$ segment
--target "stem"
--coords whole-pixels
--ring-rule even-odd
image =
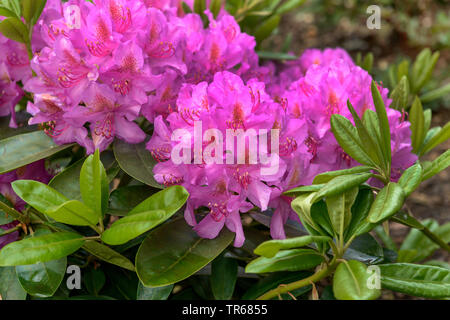
[[[19,230],[20,230],[20,226],[17,226],[15,227],[5,231],[2,233],[0,233],[0,237],[2,237],[13,233]]]
[[[275,289],[269,291],[263,295],[256,299],[259,300],[268,300],[278,296],[284,293],[288,293],[289,292],[306,286],[312,283],[317,282],[323,279],[332,273],[337,266],[338,262],[335,256],[330,264],[321,269],[317,272],[309,277],[289,284],[281,286]]]
[[[26,224],[27,222],[27,221],[26,217],[21,214],[21,213],[14,209],[9,207],[9,206],[1,201],[0,202],[0,209],[2,210],[8,215],[12,216],[14,219]]]

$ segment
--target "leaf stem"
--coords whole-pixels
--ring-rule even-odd
[[[2,237],[13,233],[19,230],[20,230],[21,227],[20,226],[16,226],[16,227],[9,229],[1,233],[0,232],[0,237]]]
[[[0,209],[6,213],[8,215],[9,215],[14,218],[14,219],[26,224],[28,222],[26,217],[18,211],[13,208],[9,207],[8,205],[1,201],[0,202]]]

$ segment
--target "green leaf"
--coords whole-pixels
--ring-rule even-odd
[[[295,9],[302,5],[305,1],[306,0],[290,0],[283,2],[278,8],[276,11],[277,14],[282,15]]]
[[[254,35],[257,42],[257,43],[261,43],[264,40],[269,37],[278,26],[282,17],[279,15],[274,15],[262,22],[257,28]]]
[[[368,53],[365,57],[361,65],[361,67],[369,73],[371,73],[373,67],[374,57],[372,53]]]
[[[405,193],[406,198],[407,197],[413,192],[417,189],[422,181],[422,175],[423,171],[422,167],[419,162],[413,166],[407,169],[402,175],[398,182],[398,183],[403,189]]]
[[[414,153],[418,153],[419,150],[424,140],[425,136],[425,129],[424,131],[425,123],[424,114],[422,105],[420,99],[416,96],[413,104],[411,108],[410,113],[409,119],[411,124],[411,133],[412,131],[411,139]]]
[[[430,151],[435,148],[442,143],[450,139],[450,122],[449,122],[427,142],[426,143],[421,150],[421,155],[428,153]]]
[[[323,188],[324,184],[314,184],[316,185],[304,186],[298,187],[287,191],[283,193],[284,195],[291,196],[297,196],[306,193],[316,192]]]
[[[344,175],[334,178],[327,183],[325,185],[314,197],[312,200],[313,203],[323,198],[336,196],[341,194],[348,190],[358,186],[365,182],[372,177],[372,173],[361,173],[363,174],[358,174]]]
[[[109,247],[105,245],[95,241],[86,241],[82,248],[84,249],[96,257],[106,262],[123,268],[131,271],[135,271],[135,268],[133,264],[130,260]]]
[[[41,14],[46,4],[47,0],[21,0],[22,8],[22,14],[26,21],[32,25],[32,26],[35,25]]]
[[[137,300],[167,300],[167,299],[170,295],[173,289],[174,285],[170,285],[162,287],[154,288],[148,288],[144,286],[141,282],[139,282],[137,294]]]
[[[204,14],[204,12],[206,9],[206,0],[194,0],[194,12],[200,15]]]
[[[424,68],[419,71],[418,76],[416,79],[414,89],[417,94],[425,85],[430,79],[432,75],[434,69],[439,58],[440,54],[439,52],[435,52],[431,57],[428,57]]]
[[[281,240],[270,240],[263,243],[258,246],[254,251],[255,254],[269,258],[273,257],[281,250],[297,248],[303,247],[311,244],[315,242],[327,242],[331,240],[331,238],[326,236],[303,236],[301,237],[292,238]]]
[[[94,155],[89,156],[83,164],[80,174],[80,189],[83,202],[94,211],[100,217],[105,214],[108,206],[109,192],[109,184],[105,169],[100,160],[100,154],[97,148]]]
[[[112,215],[124,216],[140,203],[146,199],[154,193],[154,189],[151,188],[145,185],[133,185],[119,188],[113,191],[110,196],[108,213]]]
[[[80,185],[79,181],[81,169],[84,163],[85,159],[83,158],[68,167],[57,175],[49,182],[48,186],[56,190],[61,193],[69,199],[78,200],[82,200],[80,189]]]
[[[354,204],[351,210],[352,218],[350,223],[346,231],[345,240],[348,241],[353,234],[359,235],[363,233],[364,230],[370,227],[366,219],[368,215],[374,200],[374,196],[372,190],[369,188],[361,188],[356,199]],[[359,230],[362,233],[358,233]]]
[[[114,142],[114,154],[119,165],[127,174],[139,181],[158,189],[164,189],[154,178],[153,169],[157,162],[151,156],[146,147],[145,143],[137,144],[130,144],[119,139]]]
[[[136,268],[138,276],[144,285],[150,287],[157,287],[166,286],[184,280],[201,269],[218,256],[233,240],[234,234],[226,230],[222,230],[218,237],[212,240],[200,238],[183,219],[179,219],[166,224],[150,233],[139,249],[136,258]]]
[[[174,214],[184,205],[190,195],[185,188],[180,186],[174,186],[155,194],[140,204],[125,217],[118,220],[107,230],[102,235],[102,240],[106,243],[112,245],[118,245],[123,244],[154,228],[170,218]]]
[[[299,58],[295,56],[290,54],[277,52],[259,51],[257,51],[257,53],[260,59],[271,60],[291,61],[296,60]]]
[[[381,190],[378,194],[372,206],[368,216],[368,221],[375,224],[383,221],[389,218],[398,212],[402,207],[404,203],[405,199],[405,193],[400,185],[396,183],[391,182]]]
[[[450,94],[450,83],[442,87],[428,92],[420,96],[420,100],[424,103],[429,103],[431,102],[447,95]]]
[[[364,147],[358,135],[357,130],[348,119],[341,115],[333,114],[331,118],[331,127],[335,137],[339,144],[347,154],[355,160],[362,164],[367,165],[372,167],[376,167],[376,165],[370,157],[364,150]]]
[[[6,37],[17,42],[24,43],[29,43],[28,36],[28,32],[27,28],[19,18],[14,17],[10,17],[0,22],[0,32]]]
[[[192,11],[189,5],[184,1],[182,1],[181,6],[182,4],[182,8],[185,14],[193,13],[192,12]]]
[[[31,265],[23,265],[15,267],[18,279],[22,286],[30,295],[38,297],[49,297],[53,296],[59,287],[63,279],[66,272],[67,262],[67,258],[65,257],[60,259]]]
[[[294,271],[307,270],[315,267],[324,261],[324,257],[314,250],[310,249],[294,249],[292,250],[286,250],[280,251],[272,258],[259,257],[248,264],[245,269],[246,273],[261,273],[283,271]]]
[[[299,196],[291,202],[291,206],[293,210],[297,213],[301,221],[307,230],[311,233],[309,226],[313,228],[320,233],[320,229],[316,225],[312,219],[311,214],[312,198],[315,197],[316,193],[312,193],[310,194],[303,194]]]
[[[393,101],[389,107],[400,111],[405,110],[407,110],[410,91],[409,84],[409,82],[406,76],[403,76],[400,81],[392,92],[390,96],[390,97]]]
[[[51,138],[46,135],[42,130],[34,132],[17,135],[0,141],[0,174],[13,170],[42,159],[47,158],[54,154],[72,146],[73,145],[67,145],[59,146],[55,144]]]
[[[60,232],[26,239],[8,244],[0,252],[0,266],[11,266],[35,264],[41,262],[45,262],[60,259],[69,255],[75,252],[84,244],[84,240],[82,236],[71,232]]]
[[[381,95],[375,82],[373,80],[372,83],[371,88],[373,100],[378,117],[381,134],[382,144],[381,146],[384,153],[385,158],[390,166],[391,160],[391,141],[390,128],[388,119],[385,105]]]
[[[210,5],[210,10],[214,17],[214,18],[218,18],[217,17],[222,7],[222,0],[211,0]]]
[[[363,116],[363,123],[369,133],[375,140],[380,147],[383,143],[381,136],[380,124],[379,123],[378,116],[375,111],[369,109],[367,110],[366,110]],[[384,155],[383,158],[384,160]]]
[[[106,281],[106,277],[103,271],[100,269],[89,268],[84,272],[83,276],[83,280],[87,290],[91,294],[95,296],[98,296],[101,290],[104,286]]]
[[[238,264],[236,260],[231,258],[227,258],[220,256],[212,262],[211,287],[214,296],[216,300],[230,300],[233,296],[234,291],[237,278],[238,270]]]
[[[71,225],[80,226],[96,226],[98,223],[101,216],[88,207],[83,203],[77,200],[71,200],[64,203],[60,206],[54,209],[49,209],[44,213],[54,219],[55,221]]]
[[[354,239],[349,247],[345,252],[343,258],[347,260],[356,260],[361,262],[365,264],[377,264],[384,261],[384,256],[383,249],[374,237],[373,237],[368,233],[359,236]]]
[[[345,175],[349,175],[357,173],[365,173],[369,172],[373,169],[372,168],[367,166],[357,166],[352,168],[334,171],[325,172],[316,176],[314,179],[313,184],[323,184],[328,182],[334,178],[340,176]],[[317,191],[321,189],[316,189],[318,190],[310,190],[313,191]]]
[[[21,14],[21,10],[19,0],[0,0],[0,7],[7,9],[10,12],[14,13],[15,16],[19,18],[20,18]]]
[[[22,287],[19,282],[14,267],[0,267],[0,295],[2,300],[25,300],[27,295],[26,291]]]
[[[447,150],[445,153],[440,156],[435,160],[427,167],[426,168],[423,173],[422,180],[423,181],[427,180],[438,174],[446,169],[450,166],[450,150]]]
[[[450,297],[450,270],[438,267],[423,265],[419,265],[404,263],[398,263],[396,264],[392,264],[380,265],[381,273],[381,282],[383,288],[403,293],[414,296],[437,299]]]
[[[333,291],[336,298],[340,300],[375,300],[380,296],[381,292],[379,289],[372,289],[368,287],[371,275],[364,264],[355,260],[351,260],[347,262],[340,263],[335,272],[333,279]]]
[[[345,229],[351,222],[351,209],[355,201],[359,190],[357,186],[353,188],[348,190],[341,194],[340,194],[326,198],[326,203],[331,222],[336,235],[343,237]]]

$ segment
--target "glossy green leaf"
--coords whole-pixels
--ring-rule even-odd
[[[162,287],[154,288],[148,288],[146,287],[140,282],[138,286],[137,296],[137,300],[167,300],[167,299],[170,295],[173,289],[174,285],[170,285]]]
[[[80,226],[93,226],[97,225],[101,216],[88,207],[83,203],[77,200],[72,200],[64,203],[60,206],[56,208],[47,210],[44,213],[54,219],[55,221],[71,225]]]
[[[85,159],[83,158],[68,167],[57,175],[49,182],[48,186],[56,190],[61,193],[68,198],[74,200],[82,200],[80,189],[80,185],[79,181],[81,169],[84,163]]]
[[[377,264],[383,262],[384,258],[384,254],[383,249],[374,237],[373,237],[368,233],[359,236],[354,239],[349,247],[344,254],[343,258],[347,260],[356,260],[361,262],[365,264]]]
[[[255,254],[266,257],[267,258],[271,258],[275,256],[280,250],[284,250],[288,249],[299,248],[309,245],[316,242],[326,242],[331,240],[331,238],[326,236],[301,236],[303,237],[290,238],[282,240],[270,240],[263,243],[258,246],[254,251]]]
[[[422,145],[426,133],[424,129],[425,125],[425,121],[424,117],[423,108],[420,100],[416,95],[416,97],[410,111],[409,119],[411,124],[411,133],[412,131],[411,139],[414,153],[417,153]]]
[[[404,203],[405,199],[405,193],[400,185],[391,182],[380,191],[377,196],[372,206],[368,216],[368,221],[371,223],[378,223],[383,221],[389,218],[398,212],[402,207]]]
[[[137,144],[130,144],[117,138],[114,144],[114,154],[119,165],[124,171],[132,177],[141,182],[156,188],[160,189],[164,188],[154,179],[153,168],[157,162],[151,156],[146,147],[145,143]]]
[[[297,196],[302,194],[305,193],[317,192],[318,191],[325,185],[323,184],[314,184],[316,185],[304,186],[298,187],[287,191],[283,193],[284,195],[291,196]]]
[[[312,199],[315,197],[316,193],[312,193],[308,194],[302,194],[296,198],[291,202],[291,206],[293,210],[297,213],[301,221],[308,230],[309,231],[308,227],[306,226],[308,225],[313,228],[317,231],[321,231],[319,230],[314,222],[311,217],[311,213]]]
[[[314,224],[313,226],[320,234],[325,236],[334,237],[335,235],[326,203],[322,200],[313,204],[310,209],[310,215],[312,220]],[[317,247],[323,247],[319,242]]]
[[[230,300],[233,296],[234,291],[237,278],[238,270],[238,265],[237,260],[220,256],[212,262],[211,266],[212,268],[212,273],[210,278],[211,284],[211,288],[214,296],[216,300]]]
[[[402,187],[404,191],[406,196],[408,196],[417,189],[422,181],[422,175],[423,171],[422,166],[418,163],[413,166],[407,169],[402,175],[398,182],[398,184]]]
[[[398,263],[396,264],[392,264],[380,265],[381,273],[381,282],[383,288],[415,296],[430,298],[445,298],[450,297],[450,270],[438,267],[423,265],[419,265],[404,263]]]
[[[278,26],[282,17],[279,15],[273,15],[262,23],[256,30],[254,35],[258,43],[262,42],[264,40],[269,37],[272,33]]]
[[[157,193],[153,195],[135,208],[125,217],[118,220],[107,230],[102,235],[102,240],[111,245],[118,245],[123,244],[152,229],[167,220],[180,209],[184,205],[188,198],[189,194],[186,189],[180,186],[173,186]]]
[[[233,240],[234,234],[224,229],[217,238],[211,240],[200,238],[183,219],[179,219],[166,224],[150,233],[139,249],[136,258],[136,268],[138,276],[144,285],[150,287],[157,287],[166,286],[184,280],[201,269],[218,256]]]
[[[335,137],[339,144],[348,155],[360,163],[368,166],[375,167],[376,165],[367,153],[364,151],[364,147],[358,135],[357,130],[348,119],[338,114],[334,114],[331,118],[331,126]]]
[[[26,291],[22,287],[17,277],[14,267],[0,267],[0,292],[1,300],[25,300],[27,295]]]
[[[34,132],[17,135],[0,141],[0,174],[16,169],[23,166],[48,157],[56,153],[72,146],[73,145],[67,145],[59,146],[55,144],[51,138],[46,135],[42,130]]]
[[[131,271],[135,271],[134,264],[130,260],[109,247],[105,245],[95,241],[86,241],[82,248],[91,254],[100,259],[106,262],[123,268]]]
[[[348,190],[341,194],[325,198],[331,223],[336,234],[342,237],[344,236],[344,232],[346,228],[351,222],[351,209],[355,201],[359,191],[358,186]]]
[[[50,234],[26,239],[8,244],[0,252],[0,266],[11,266],[35,264],[41,262],[45,262],[60,259],[69,255],[76,251],[84,244],[84,240],[82,236],[71,232],[59,232]]]
[[[16,194],[27,203],[40,212],[47,214],[56,210],[65,203],[70,200],[55,190],[44,184],[40,182],[32,180],[17,180],[12,183],[12,187]]]
[[[423,181],[427,180],[438,174],[446,169],[450,166],[450,150],[447,150],[446,152],[437,158],[437,159],[430,163],[430,165],[426,167],[423,173],[422,180]]]
[[[352,218],[350,223],[346,231],[345,239],[347,240],[355,234],[358,235],[363,233],[364,229],[368,228],[369,223],[367,221],[367,217],[374,200],[374,196],[372,190],[369,188],[362,188],[359,192],[354,204],[351,210]],[[357,232],[360,231],[360,233]]]
[[[31,265],[22,265],[15,268],[19,281],[28,294],[38,297],[49,297],[53,296],[63,280],[66,271],[67,263],[67,258],[65,257],[60,259]]]
[[[324,184],[328,182],[336,177],[344,175],[348,175],[358,173],[366,173],[370,172],[373,168],[366,166],[357,166],[352,168],[334,171],[325,172],[316,176],[314,179],[313,183],[316,184]],[[315,190],[310,190],[313,191],[318,191],[319,189]]]
[[[80,189],[83,202],[89,207],[100,217],[105,214],[108,206],[109,192],[109,183],[104,166],[103,165],[100,160],[100,154],[97,148],[94,155],[90,155],[83,164],[80,174]]]
[[[339,263],[333,278],[333,291],[336,298],[340,300],[375,300],[380,296],[381,292],[379,289],[369,288],[371,273],[368,272],[366,265],[356,260],[349,260],[351,261]]]
[[[344,175],[334,178],[327,183],[325,185],[314,197],[312,200],[313,203],[323,198],[336,196],[341,194],[350,189],[357,187],[368,180],[368,179],[372,177],[372,173],[361,173],[363,174],[358,174]]]
[[[315,251],[310,249],[294,249],[292,250],[287,250],[279,251],[274,257],[270,258],[260,257],[250,262],[246,267],[246,273],[261,273],[283,271],[294,271],[307,270],[315,267],[324,261],[324,257]]]

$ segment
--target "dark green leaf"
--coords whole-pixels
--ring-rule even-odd
[[[425,123],[423,108],[420,99],[416,96],[413,104],[411,108],[410,113],[409,119],[411,123],[411,130],[412,134],[411,139],[412,140],[413,152],[417,153],[421,146],[424,140],[426,133],[424,129]]]
[[[167,300],[167,299],[170,295],[173,289],[174,285],[170,285],[162,287],[154,288],[148,288],[146,287],[140,282],[138,286],[137,299],[138,300]]]
[[[109,263],[123,268],[131,271],[135,271],[134,265],[130,260],[109,247],[103,244],[99,243],[95,241],[86,241],[82,248],[84,249],[93,255],[102,260]]]
[[[281,18],[280,15],[273,15],[262,23],[262,24],[258,26],[254,35],[255,37],[257,42],[260,43],[271,35],[272,33],[278,26]]]
[[[0,22],[0,32],[6,37],[12,40],[22,43],[29,43],[28,36],[28,32],[27,28],[19,18],[14,17],[10,17]]]
[[[220,256],[212,262],[211,287],[214,296],[216,300],[229,300],[232,298],[237,278],[238,268],[238,264],[236,260],[231,258],[227,258]]]
[[[83,276],[83,280],[87,290],[91,294],[95,296],[98,296],[100,291],[104,287],[106,280],[106,278],[104,272],[100,269],[89,268],[88,270],[84,272]]]
[[[22,287],[19,282],[14,267],[0,267],[0,295],[2,300],[25,300],[27,295],[26,291]]]
[[[150,196],[154,193],[153,189],[145,185],[136,185],[132,186],[128,186],[119,188],[113,191],[110,196],[108,213],[113,215],[124,216],[128,214],[131,210]]]
[[[0,174],[10,171],[48,157],[56,153],[72,146],[73,145],[67,145],[59,146],[55,144],[51,138],[46,135],[43,131],[38,131],[14,136],[0,141]]]
[[[218,237],[212,240],[204,239],[200,238],[183,219],[179,219],[166,224],[150,233],[150,234],[140,247],[136,257],[136,267],[139,278],[145,286],[152,287],[157,287],[166,286],[178,282],[187,278],[201,269],[220,254],[233,240],[234,234],[226,230],[222,230]]]
[[[380,130],[381,134],[382,144],[382,149],[384,153],[385,158],[390,164],[391,160],[391,141],[390,128],[388,119],[385,105],[376,83],[373,80],[371,87],[372,94],[373,100],[376,110],[378,117]]]

